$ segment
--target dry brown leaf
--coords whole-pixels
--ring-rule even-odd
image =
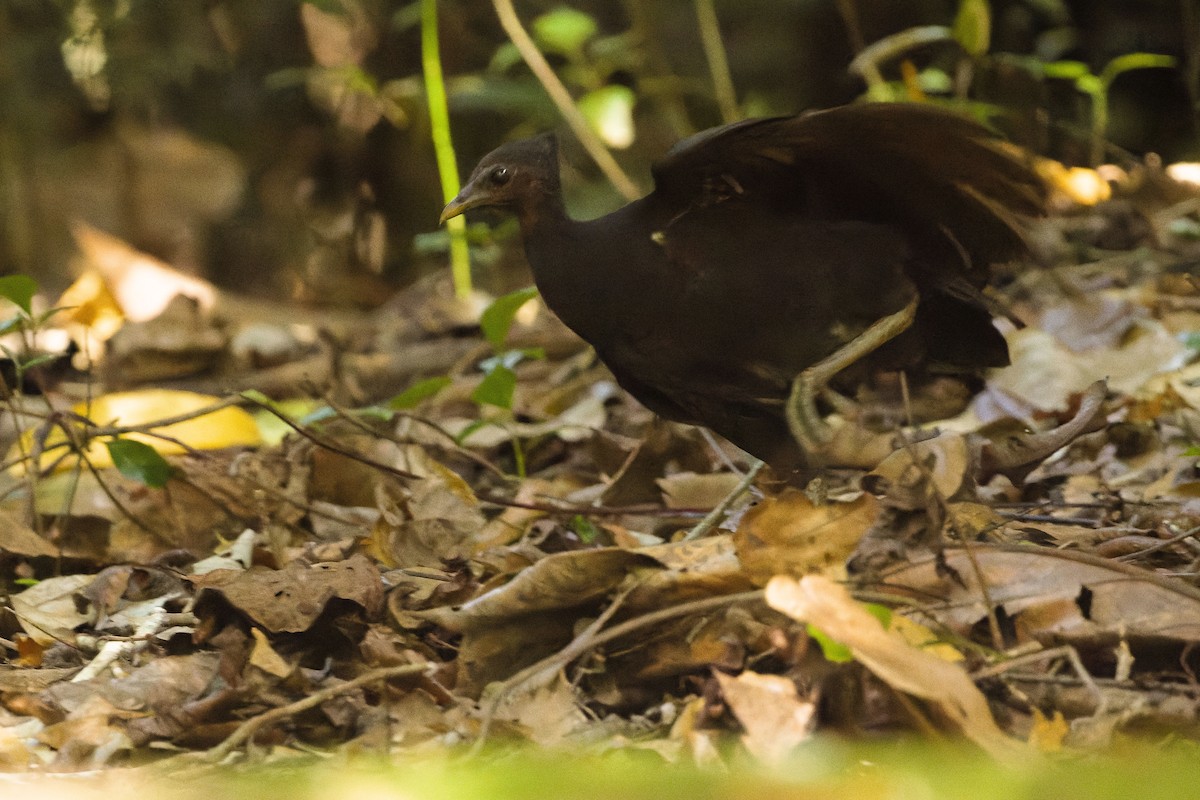
[[[280,678],[285,678],[292,673],[293,667],[282,657],[272,647],[265,633],[257,628],[252,628],[251,632],[254,642],[250,657],[250,664],[273,676]]]
[[[766,587],[766,600],[771,607],[799,621],[810,623],[851,650],[855,659],[893,688],[934,703],[965,736],[997,758],[1013,759],[1023,751],[1021,743],[1005,734],[995,723],[986,699],[973,683],[963,668],[909,644],[898,634],[885,630],[880,622],[851,597],[844,587],[822,576],[810,575],[798,580],[783,576],[774,577]]]
[[[718,505],[740,484],[741,476],[727,472],[722,473],[700,474],[692,472],[681,472],[656,480],[657,484],[662,491],[665,505],[670,508],[708,509]]]
[[[803,492],[790,488],[775,496],[766,498],[744,515],[733,540],[747,576],[757,585],[762,585],[778,573],[796,575],[840,570],[877,515],[878,505],[874,498],[864,493],[851,503],[829,503],[815,508]]]
[[[14,512],[0,507],[0,553],[30,558],[39,557],[56,557],[59,553],[58,549],[27,525]]]
[[[631,571],[640,568],[661,569],[661,563],[646,554],[615,548],[598,548],[590,550],[558,553],[543,558],[521,572],[505,585],[490,591],[456,609],[435,609],[429,613],[430,618],[452,629],[461,630],[490,625],[498,621],[538,612],[555,611],[579,607],[603,598],[622,582]]]
[[[309,565],[295,562],[278,571],[256,567],[246,571],[220,570],[189,578],[196,588],[198,615],[202,617],[208,594],[217,594],[268,632],[306,632],[334,597],[358,604],[371,617],[382,611],[383,591],[380,575],[375,565],[362,555],[356,555],[342,562]]]

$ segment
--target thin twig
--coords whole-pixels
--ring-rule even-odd
[[[1061,657],[1067,658],[1079,679],[1095,698],[1098,709],[1104,706],[1104,696],[1092,675],[1087,671],[1074,647],[1065,645],[1059,647],[1018,656],[976,671],[971,674],[972,680],[977,681],[987,678],[1001,676],[1010,671],[1027,665]]]
[[[493,6],[506,33],[534,75],[541,84],[579,141],[610,182],[626,200],[635,200],[642,194],[634,183],[622,169],[592,130],[567,90],[522,24],[510,0],[493,0]]]
[[[734,489],[695,526],[683,537],[683,541],[693,541],[706,535],[719,522],[721,518],[728,510],[750,487],[765,464],[762,460],[756,459]]]
[[[693,601],[647,613],[621,623],[605,631],[596,631],[595,623],[560,651],[523,670],[504,683],[497,693],[497,699],[493,701],[498,707],[499,699],[535,676],[551,669],[560,669],[595,648],[641,629],[683,616],[706,611],[745,601],[761,601],[763,597],[762,589]],[[485,726],[481,729],[479,738],[469,751],[469,755],[475,755],[482,749],[489,731],[487,720],[495,714],[493,708],[485,720]],[[607,617],[603,616],[597,622],[601,622]]]
[[[380,668],[373,670],[344,683],[327,687],[288,705],[276,708],[245,721],[232,734],[219,744],[200,754],[205,761],[218,762],[244,743],[249,741],[263,728],[278,721],[313,708],[330,699],[347,693],[374,682],[432,672],[434,668],[432,664],[421,663]]]
[[[371,467],[391,474],[397,477],[408,479],[415,479],[421,477],[414,473],[391,466],[365,457],[347,448],[344,448],[318,436],[296,422],[286,415],[267,404],[252,400],[254,404],[275,416],[297,433],[317,446]]]
[[[513,691],[528,683],[533,689],[546,684],[554,674],[593,648],[599,632],[618,610],[633,587],[631,586],[617,595],[607,608],[565,647],[548,657],[518,672],[503,683],[494,693],[484,713],[479,734],[471,749],[471,755],[477,754],[485,744],[500,706]]]

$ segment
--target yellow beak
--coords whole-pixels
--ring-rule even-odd
[[[473,181],[464,186],[455,198],[447,204],[440,215],[439,224],[443,224],[448,220],[460,215],[473,208],[490,205],[493,201],[492,196],[485,190],[479,189]]]

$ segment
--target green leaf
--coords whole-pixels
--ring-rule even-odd
[[[864,608],[881,623],[885,630],[891,628],[891,621],[893,613],[892,609],[886,606],[874,603],[864,603]]]
[[[434,396],[444,388],[452,383],[452,379],[447,376],[436,376],[419,381],[409,387],[399,394],[387,401],[387,406],[392,409],[399,410],[411,409],[427,399]]]
[[[633,91],[628,87],[621,85],[609,85],[587,93],[577,101],[579,109],[593,130],[608,147],[623,149],[629,147],[634,141],[633,109],[636,99]]]
[[[27,314],[31,314],[31,300],[37,289],[37,282],[25,275],[0,276],[0,297],[6,298],[19,307]]]
[[[493,54],[487,68],[489,72],[498,73],[503,73],[508,71],[512,67],[522,63],[522,57],[515,45],[510,42],[505,42],[499,46]]]
[[[121,474],[153,488],[161,488],[168,482],[174,470],[154,448],[139,441],[127,439],[114,439],[105,443],[114,464]]]
[[[991,22],[991,12],[988,0],[961,0],[952,28],[953,35],[967,54],[976,57],[986,54],[990,46]]]
[[[516,383],[516,376],[514,371],[508,367],[501,365],[497,365],[485,375],[483,380],[471,395],[471,400],[479,405],[487,404],[510,410]]]
[[[496,351],[503,347],[516,314],[522,306],[537,295],[537,287],[527,287],[502,296],[493,301],[481,314],[480,325],[485,337]]]
[[[593,18],[586,13],[564,6],[553,10],[536,18],[532,24],[534,37],[543,50],[568,55],[577,55],[597,30],[597,24]]]
[[[43,364],[51,363],[60,357],[58,354],[41,354],[21,363],[20,367],[22,371],[27,371]]]
[[[6,334],[13,330],[19,329],[25,323],[25,318],[21,316],[16,316],[0,321],[0,335]]]
[[[947,94],[953,90],[953,79],[943,70],[935,68],[928,68],[918,72],[918,84],[923,92],[930,94]]]
[[[1091,74],[1089,68],[1084,62],[1065,60],[1047,63],[1042,66],[1042,72],[1048,78],[1071,80],[1076,80],[1083,76]]]
[[[268,407],[276,407],[276,402],[271,398],[258,390],[247,390],[240,392],[240,396],[251,402]]]
[[[585,544],[591,544],[597,541],[601,533],[601,529],[590,520],[581,515],[575,515],[572,520],[571,524],[571,528],[579,537],[581,542]]]
[[[846,646],[834,640],[818,628],[810,623],[806,625],[808,634],[818,643],[826,660],[832,663],[847,663],[853,660],[852,651]]]
[[[1075,80],[1075,85],[1078,90],[1083,93],[1095,97],[1101,97],[1105,95],[1105,83],[1097,76],[1090,74],[1081,76]]]
[[[1176,61],[1172,56],[1139,52],[1118,56],[1107,63],[1101,72],[1100,79],[1105,86],[1109,86],[1118,75],[1131,70],[1154,68],[1166,68],[1173,67]]]

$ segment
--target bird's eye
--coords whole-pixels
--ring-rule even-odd
[[[489,178],[492,183],[499,186],[508,183],[511,177],[509,169],[505,167],[498,167],[491,172]]]

